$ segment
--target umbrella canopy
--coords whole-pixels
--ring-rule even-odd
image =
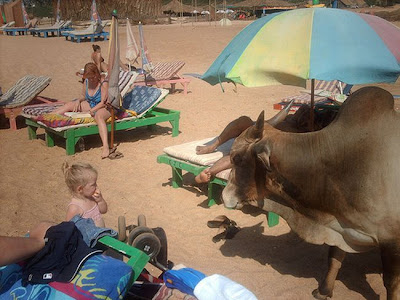
[[[116,16],[117,15],[113,15],[111,24],[110,33],[109,45],[108,76],[108,82],[109,86],[108,91],[108,103],[114,107],[118,109],[121,105],[120,101],[121,99],[118,82],[119,80],[119,63],[120,61],[118,31],[118,20]]]
[[[58,0],[57,3],[56,19],[56,21],[58,24],[61,20],[60,15],[60,1],[62,0]]]
[[[143,26],[140,21],[139,24],[139,30],[141,54],[140,53],[142,60],[142,68],[145,72],[149,73],[153,71],[154,67],[150,58],[145,40],[143,30]]]
[[[94,0],[92,1],[91,12],[91,21],[95,21],[98,25],[99,24],[101,23],[101,19],[99,14],[97,10],[97,8],[96,1]]]
[[[125,56],[130,65],[134,64],[137,60],[138,56],[139,58],[140,52],[138,46],[134,37],[133,33],[129,19],[127,19],[126,30],[127,28],[127,39],[126,56]]]
[[[25,6],[22,0],[21,3],[22,11],[24,23],[25,25],[28,24],[29,20],[29,17],[25,8]]]
[[[255,21],[242,30],[227,46],[201,78],[212,85],[222,82],[233,82],[252,87],[282,84],[301,86],[305,87],[307,79],[332,80],[338,80],[351,84],[361,84],[385,82],[395,82],[400,74],[400,29],[392,24],[376,16],[329,8],[306,8],[271,14]]]

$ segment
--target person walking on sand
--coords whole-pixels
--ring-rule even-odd
[[[100,136],[103,146],[101,157],[104,159],[107,158],[113,159],[122,157],[121,153],[117,152],[115,148],[111,149],[109,147],[106,121],[111,115],[110,111],[111,107],[107,107],[106,103],[108,96],[108,80],[102,75],[100,73],[97,67],[94,63],[87,63],[84,68],[83,80],[84,80],[81,97],[74,101],[70,102],[55,110],[51,113],[63,115],[66,112],[84,112],[89,113],[95,120],[98,126]]]
[[[93,168],[89,163],[77,163],[70,165],[66,162],[61,166],[65,177],[65,181],[72,195],[71,201],[68,205],[66,217],[66,221],[70,221],[75,215],[79,215],[83,218],[91,218],[97,227],[105,227],[104,221],[101,215],[106,213],[108,208],[107,203],[104,199],[100,190],[97,184],[97,180],[98,174],[95,168]]]

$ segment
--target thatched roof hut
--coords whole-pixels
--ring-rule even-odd
[[[101,0],[96,0],[97,8],[101,18],[110,20],[112,11],[115,9],[118,11],[118,15],[122,18],[129,17],[129,18],[138,19],[148,17],[154,17],[162,14],[161,6],[163,0],[121,0],[117,1]],[[61,15],[63,19],[84,20],[90,19],[90,14],[92,1],[84,0],[65,0],[61,2]],[[53,8],[57,5],[57,0],[53,0]]]
[[[192,6],[184,4],[181,5],[181,1],[179,0],[173,0],[168,3],[162,6],[162,11],[165,12],[169,12],[180,13],[181,11],[184,13],[191,13],[194,9]]]
[[[251,8],[261,8],[265,7],[269,8],[282,7],[294,8],[297,6],[287,1],[281,0],[244,0],[246,1],[239,2],[235,4],[234,3],[234,7],[239,7],[246,8],[244,7]]]

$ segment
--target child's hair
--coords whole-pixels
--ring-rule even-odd
[[[94,52],[101,49],[99,45],[93,44],[92,47]]]
[[[84,70],[83,79],[91,78],[95,77],[96,78],[100,81],[101,79],[101,75],[95,63],[89,62],[84,66]]]
[[[75,193],[78,187],[86,185],[92,177],[94,175],[98,176],[97,170],[87,163],[75,163],[70,165],[65,161],[62,166],[62,170],[64,174],[66,183],[71,192]]]

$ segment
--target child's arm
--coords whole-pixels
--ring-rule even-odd
[[[78,214],[81,215],[83,214],[82,209],[77,206],[73,204],[69,205],[68,208],[66,217],[66,221],[70,221],[74,216]]]
[[[102,195],[100,190],[97,187],[97,189],[93,195],[94,200],[97,202],[99,209],[99,210],[101,214],[105,214],[107,212],[108,208],[107,202],[104,199]]]

